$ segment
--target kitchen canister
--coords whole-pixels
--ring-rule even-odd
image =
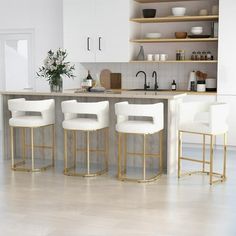
[[[197,81],[197,92],[205,92],[206,90],[206,85],[204,80],[199,80],[201,81]]]

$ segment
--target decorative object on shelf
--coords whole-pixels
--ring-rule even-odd
[[[216,91],[217,89],[217,79],[215,78],[206,78],[205,82],[206,84],[206,91]]]
[[[155,54],[154,57],[155,62],[156,61],[160,61],[160,54]]]
[[[168,58],[168,54],[160,54],[160,61],[166,61]]]
[[[171,85],[171,87],[172,91],[176,91],[177,87],[177,85],[174,79]]]
[[[184,16],[186,12],[186,8],[182,7],[174,7],[173,6],[172,11],[173,16]]]
[[[147,60],[149,61],[153,61],[153,54],[147,54]]]
[[[190,72],[189,77],[188,87],[187,90],[194,91],[195,91],[196,77],[196,73],[197,72],[194,71]]]
[[[185,60],[185,51],[183,50],[176,50],[176,61],[181,61]]]
[[[208,14],[208,10],[206,9],[201,9],[199,12],[199,16],[207,16]]]
[[[202,34],[203,30],[203,27],[199,26],[195,26],[197,27],[192,27],[191,29],[191,33],[194,35],[198,35]]]
[[[202,39],[209,38],[212,36],[208,35],[188,35],[188,38],[197,39]]]
[[[212,22],[211,31],[211,37],[218,38],[218,22]]]
[[[38,77],[46,78],[50,85],[51,92],[62,92],[63,88],[63,80],[62,76],[66,76],[69,78],[74,78],[73,72],[75,68],[74,65],[72,67],[69,62],[65,62],[65,60],[68,54],[67,54],[66,50],[58,49],[55,53],[51,50],[47,53],[47,57],[44,61],[44,65],[40,68],[39,67],[39,71],[37,74]]]
[[[140,51],[139,52],[136,60],[140,61],[144,61],[145,59],[144,50],[143,46],[140,46]]]
[[[187,37],[187,32],[175,32],[175,38],[179,39],[183,39]]]
[[[218,15],[219,13],[219,7],[217,5],[213,5],[212,8],[212,13],[211,11],[212,15]]]
[[[143,9],[143,17],[146,18],[154,18],[156,15],[156,9]]]
[[[155,38],[161,38],[162,34],[160,33],[148,33],[144,35],[146,36],[144,37],[152,39]]]

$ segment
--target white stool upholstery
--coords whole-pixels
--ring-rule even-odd
[[[54,166],[54,153],[55,149],[54,140],[54,135],[55,113],[55,103],[54,99],[43,100],[37,101],[26,101],[23,97],[18,99],[12,99],[8,100],[8,107],[12,114],[12,118],[10,118],[9,123],[11,130],[11,145],[12,167],[13,170],[32,171],[39,171],[44,170],[49,167]],[[46,127],[47,125],[52,127],[52,146],[44,146],[44,144],[41,146],[34,145],[34,128]],[[34,165],[35,160],[34,159],[34,147],[48,148],[52,150],[52,164],[50,165],[41,167],[36,169]],[[14,128],[22,128],[23,146],[22,144],[23,156],[23,161],[15,163],[14,158]],[[31,131],[31,160],[32,158],[31,168],[25,168],[27,167],[22,168],[17,166],[25,165],[26,161],[25,152],[26,145],[25,134],[25,129],[30,127]],[[32,113],[38,113],[35,115]]]
[[[181,160],[191,161],[201,163],[203,164],[203,167],[201,173],[206,173],[210,175],[210,185],[214,182],[226,180],[226,136],[228,129],[227,118],[229,109],[227,104],[223,103],[192,102],[180,104],[179,115],[180,113],[179,122],[179,142],[178,173],[178,177],[182,176],[181,175]],[[203,136],[203,160],[198,160],[182,156],[182,133],[187,133],[198,134]],[[213,171],[213,152],[214,144],[213,142],[216,135],[224,135],[224,161],[223,174],[215,173]],[[205,161],[205,152],[206,136],[210,136],[210,161]],[[205,164],[210,164],[210,171],[205,171]],[[213,182],[213,175],[219,176],[221,178]],[[186,174],[191,174],[196,172],[189,172]]]
[[[65,145],[64,143],[65,153],[65,163],[64,174],[69,175],[90,177],[100,175],[108,171],[108,143],[109,139],[108,135],[109,123],[109,102],[105,101],[92,103],[80,103],[75,100],[68,100],[70,101],[65,101],[61,103],[62,109],[63,114],[64,112],[64,120],[62,123],[64,130],[64,137]],[[90,167],[90,151],[97,152],[103,152],[105,155],[105,168],[102,170],[91,174]],[[106,141],[104,150],[90,150],[90,132],[99,130],[104,130],[105,141]],[[78,151],[86,151],[87,159],[87,173],[76,173],[76,157]],[[74,159],[74,163],[73,167],[68,167],[67,141],[67,131],[73,131],[74,141],[74,153],[73,151]],[[86,149],[77,149],[76,131],[86,131]],[[91,115],[94,117],[85,118],[81,118],[80,115],[87,116]],[[75,171],[71,172],[72,168]]]
[[[127,160],[127,155],[132,154],[127,152],[127,134],[138,134],[143,135],[143,154],[135,153],[131,153],[134,155],[141,155],[143,158],[143,179],[136,179],[134,181],[142,182],[146,182],[156,180],[162,173],[162,137],[162,132],[164,128],[164,118],[163,120],[164,112],[164,107],[163,103],[151,104],[144,105],[138,104],[128,104],[128,102],[123,102],[115,104],[115,110],[117,117],[116,131],[117,131],[119,136],[118,165],[118,178],[121,180],[129,180],[133,181],[134,179],[127,178],[126,174]],[[146,154],[146,136],[149,135],[155,134],[159,132],[160,140],[159,154]],[[159,173],[151,178],[146,178],[146,156],[151,157],[155,157],[159,158]],[[124,163],[124,169],[122,169],[122,162],[121,151],[125,148]],[[124,136],[125,142],[125,146],[123,149],[122,140],[122,136]],[[131,120],[130,117],[135,117],[135,120]],[[149,120],[145,120],[142,118],[149,118]],[[139,116],[143,120],[137,119]]]

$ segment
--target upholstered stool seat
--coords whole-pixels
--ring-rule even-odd
[[[164,114],[164,108],[163,103],[151,104],[128,104],[128,102],[122,102],[115,104],[115,110],[117,117],[116,132],[117,130],[119,138],[118,157],[118,178],[121,180],[127,180],[141,182],[148,182],[156,180],[162,173],[163,166],[162,153],[162,132],[164,128],[163,116]],[[142,156],[143,160],[143,178],[141,179],[128,178],[126,173],[127,165],[127,155],[137,156]],[[143,153],[131,153],[127,152],[127,134],[131,135],[135,134],[143,136]],[[146,153],[146,136],[155,134],[159,134],[159,154],[151,153]],[[154,176],[147,178],[146,173],[146,157],[155,157],[159,159],[159,172]],[[123,159],[121,154],[124,150],[124,167],[122,167]],[[123,136],[125,143],[123,147],[122,140]],[[131,118],[134,117],[134,119]]]
[[[55,103],[54,99],[43,100],[35,101],[28,101],[23,98],[13,99],[8,100],[8,106],[13,116],[9,119],[9,123],[11,131],[11,145],[12,167],[13,170],[30,171],[34,172],[44,170],[54,165],[55,148],[54,141],[54,135],[55,113]],[[50,165],[42,166],[38,168],[35,168],[35,164],[34,149],[36,148],[43,148],[51,149],[52,162]],[[47,127],[51,126],[51,136],[52,134],[51,141],[51,146],[42,144],[43,145],[34,145],[34,129]],[[14,157],[15,153],[14,146],[14,128],[21,128],[22,132],[22,144],[23,142],[22,149],[23,154],[22,156],[23,160],[19,162],[15,163],[15,159]],[[25,166],[26,164],[26,147],[29,145],[26,145],[26,128],[30,128],[31,132],[30,133],[30,139],[31,145],[30,143],[31,153],[31,168]],[[44,129],[43,132],[44,135]]]
[[[224,103],[218,103],[196,102],[189,102],[180,104],[179,115],[180,113],[179,122],[179,142],[178,175],[179,179],[183,174],[181,174],[181,161],[190,161],[199,163],[203,164],[202,171],[189,172],[186,174],[199,173],[206,173],[210,175],[210,185],[214,182],[223,181],[226,179],[226,135],[228,131],[227,117],[228,115],[228,105]],[[190,133],[200,135],[202,135],[203,139],[203,160],[194,159],[192,158],[182,156],[182,137],[183,133]],[[213,171],[213,152],[214,144],[213,142],[216,135],[224,135],[224,155],[223,174],[215,173]],[[206,145],[206,136],[210,136],[210,161],[206,161],[205,157]],[[210,165],[209,171],[205,171],[205,163]],[[221,177],[213,181],[213,176]]]
[[[91,103],[88,102],[84,103],[77,102],[76,100],[71,100],[62,102],[62,110],[65,118],[62,124],[64,131],[64,149],[65,161],[64,174],[69,175],[89,177],[100,175],[106,173],[108,170],[108,143],[109,139],[108,135],[109,123],[109,102],[107,101]],[[90,145],[90,133],[94,131],[98,131],[103,129],[104,133],[104,138],[105,146],[103,150],[91,150]],[[90,152],[99,152],[104,154],[105,158],[105,166],[101,171],[91,172],[90,159]],[[77,152],[86,152],[86,160],[87,164],[86,172],[80,172],[76,171],[77,163],[76,165]],[[69,166],[68,162],[68,131],[71,131],[73,134],[73,151],[74,161],[73,166]],[[84,131],[86,134],[86,148],[80,149],[77,148],[77,131]],[[89,117],[80,117],[81,116],[87,116]]]

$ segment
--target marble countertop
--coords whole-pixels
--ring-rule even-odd
[[[186,93],[175,91],[177,92],[169,91],[157,91],[159,92],[151,91],[137,91],[111,90],[104,92],[84,92],[72,89],[70,90],[66,90],[60,93],[55,93],[38,91],[34,91],[30,90],[30,91],[25,90],[17,91],[0,91],[0,94],[5,95],[17,95],[28,96],[26,95],[35,96],[39,96],[66,97],[97,97],[102,98],[100,97],[109,98],[134,98],[155,99],[178,99],[183,97],[187,95]]]

